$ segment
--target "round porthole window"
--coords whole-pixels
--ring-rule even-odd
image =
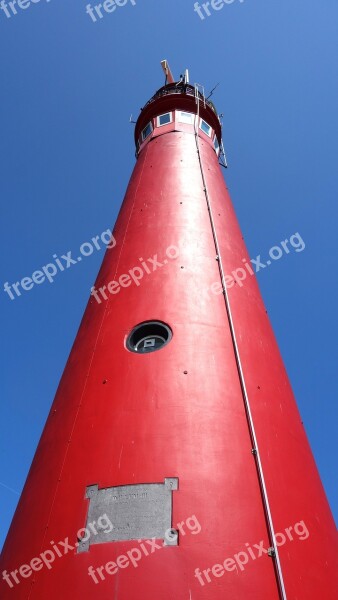
[[[172,332],[169,326],[159,321],[148,321],[137,326],[132,330],[127,339],[126,345],[129,350],[133,352],[143,354],[157,351],[167,344],[172,338]]]

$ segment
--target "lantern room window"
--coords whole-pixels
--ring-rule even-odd
[[[210,137],[211,137],[211,126],[202,119],[201,120],[200,125],[200,129],[207,135]]]
[[[149,122],[146,127],[142,130],[141,137],[143,142],[151,133],[152,133],[153,129],[152,123],[150,122]]]
[[[157,126],[159,127],[168,124],[172,122],[172,113],[170,112],[168,112],[157,117]]]
[[[183,123],[189,124],[193,124],[194,115],[193,114],[188,112],[178,111],[178,122]]]
[[[216,154],[219,155],[220,150],[219,143],[216,135],[213,142],[214,146],[214,147],[216,151]]]

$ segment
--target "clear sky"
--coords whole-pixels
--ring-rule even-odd
[[[163,81],[159,61],[167,57],[176,76],[189,66],[192,81],[203,83],[207,91],[220,82],[213,98],[220,112],[224,112],[224,142],[230,167],[225,174],[251,257],[266,256],[270,248],[298,231],[306,245],[302,252],[292,251],[257,275],[321,475],[334,515],[338,518],[337,455],[337,210],[338,0],[235,0],[201,20],[190,0],[135,0],[95,21],[86,12],[87,0],[41,0],[30,5],[24,10],[17,7],[17,15],[0,9],[1,93],[0,177],[2,262],[1,301],[2,331],[1,460],[0,495],[1,511],[0,544],[6,534],[104,251],[97,251],[55,277],[54,283],[44,282],[11,301],[2,284],[17,282],[53,260],[53,254],[76,253],[80,245],[113,226],[134,164],[133,127],[129,122]]]

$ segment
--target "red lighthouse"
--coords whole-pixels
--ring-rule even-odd
[[[165,60],[166,85],[157,91],[141,111],[135,130],[137,161],[114,230],[116,246],[107,251],[63,375],[5,543],[1,561],[1,598],[23,600],[97,599],[140,600],[335,600],[338,594],[336,529],[257,284],[219,164],[224,161],[220,119],[213,104],[205,98],[202,86],[189,84],[188,72],[176,83]],[[245,282],[228,274],[247,272]]]

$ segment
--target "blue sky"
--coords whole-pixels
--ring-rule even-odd
[[[87,0],[41,0],[9,18],[0,10],[1,163],[2,282],[14,283],[71,249],[75,254],[81,244],[113,226],[134,164],[133,127],[128,121],[131,114],[136,118],[142,105],[163,82],[159,61],[167,57],[176,75],[189,66],[192,80],[203,83],[208,91],[220,82],[213,99],[224,116],[224,142],[230,167],[225,174],[248,248],[253,259],[298,231],[307,245],[302,253],[291,252],[257,275],[333,512],[338,518],[338,492],[336,483],[337,361],[337,275],[337,120],[338,90],[337,75],[338,5],[336,0],[237,0],[202,20],[193,9],[193,0],[136,0],[135,6],[130,2],[94,23],[86,11]],[[103,249],[56,276],[54,283],[45,282],[13,300],[1,290],[3,388],[1,410],[0,544],[4,539],[102,257]]]

